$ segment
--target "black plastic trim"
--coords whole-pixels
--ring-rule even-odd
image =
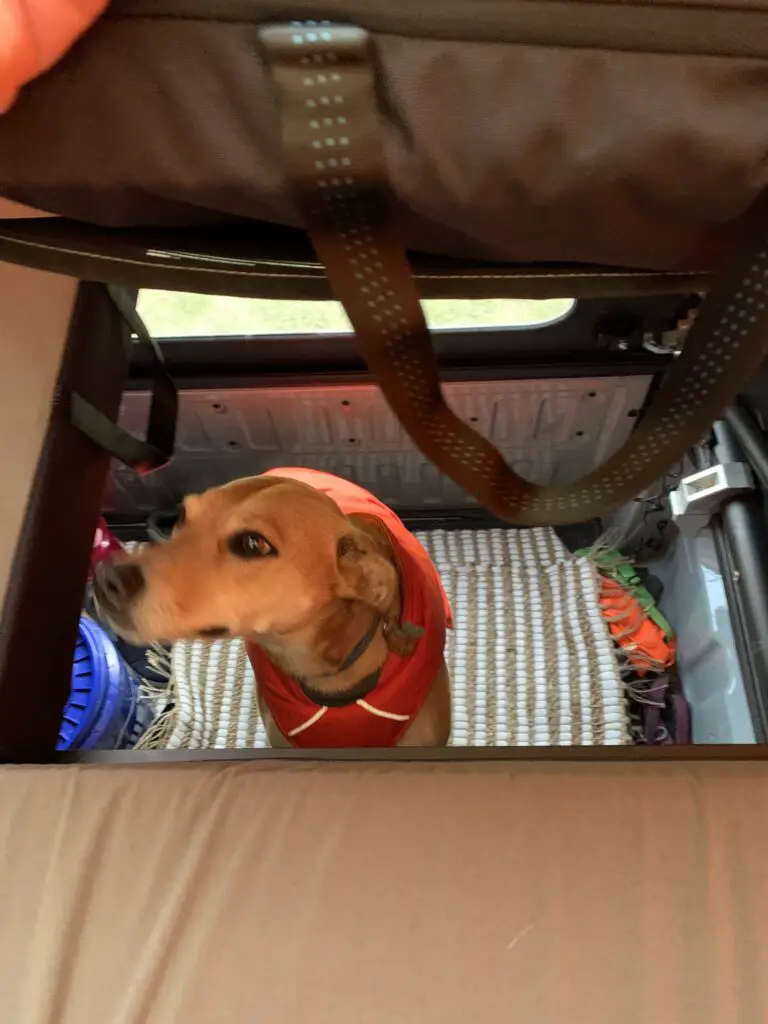
[[[61,218],[0,219],[0,259],[89,281],[211,294],[269,298],[329,300],[333,298],[328,279],[303,231],[240,218],[215,225],[188,227],[109,228]],[[410,252],[412,269],[421,297],[474,298],[552,298],[625,294],[652,295],[707,291],[710,276],[700,268],[672,271],[644,270],[568,264],[542,264],[526,265],[465,260]],[[35,201],[30,197],[9,189],[7,198],[29,205]]]
[[[738,402],[726,412],[726,421],[732,432],[738,444],[747,458],[763,490],[768,492],[768,441],[752,413],[744,405]]]
[[[496,761],[523,762],[605,762],[618,764],[629,762],[656,763],[660,762],[721,761],[735,762],[768,760],[768,744],[686,745],[637,745],[624,746],[538,747],[335,749],[320,750],[295,748],[160,750],[126,751],[74,751],[56,755],[53,764],[107,764],[131,766],[210,762],[217,763],[253,761],[265,762],[366,763],[465,763]]]
[[[505,362],[490,366],[477,366],[441,369],[442,382],[478,382],[524,380],[569,379],[622,376],[657,376],[669,365],[662,357],[634,358],[623,353],[621,358],[612,361],[560,360],[556,363],[528,362]],[[256,372],[243,368],[235,372],[217,372],[210,367],[172,373],[181,397],[186,391],[205,390],[215,391],[345,385],[376,384],[375,378],[365,369],[353,370],[332,369],[326,370],[309,369],[302,371],[276,373]],[[141,377],[135,377],[126,386],[126,391],[140,392],[149,391],[149,382]]]

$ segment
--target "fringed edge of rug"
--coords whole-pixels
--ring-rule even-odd
[[[173,669],[173,655],[167,649],[158,645],[152,645],[147,652],[147,663],[158,678],[163,678],[168,681],[163,685],[159,685],[144,678],[140,679],[140,697],[156,704],[161,700],[165,700],[165,707],[156,716],[148,728],[133,747],[134,750],[152,750],[167,749],[178,722],[178,707],[176,678]]]

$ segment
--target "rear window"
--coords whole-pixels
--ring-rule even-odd
[[[314,335],[351,333],[350,323],[340,303],[332,301],[254,299],[151,290],[142,290],[139,295],[138,309],[150,332],[157,338],[268,335]],[[566,316],[575,304],[573,299],[532,300],[528,299],[426,299],[423,304],[428,323],[433,330],[533,327],[548,325]]]

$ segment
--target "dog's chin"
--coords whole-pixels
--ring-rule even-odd
[[[181,640],[192,641],[198,639],[214,639],[214,636],[207,637],[202,633],[179,634],[171,633],[167,635],[141,627],[129,619],[100,612],[99,616],[101,620],[108,628],[112,632],[125,642],[135,647],[148,647],[154,645],[169,646]]]

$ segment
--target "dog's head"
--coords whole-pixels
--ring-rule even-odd
[[[397,571],[368,533],[353,524],[330,498],[303,483],[272,476],[248,478],[186,499],[180,520],[170,540],[102,564],[95,575],[94,594],[101,614],[117,632],[135,643],[216,637],[249,637],[267,642],[319,634],[323,625],[353,606],[365,606],[384,614],[396,598],[398,587]]]

